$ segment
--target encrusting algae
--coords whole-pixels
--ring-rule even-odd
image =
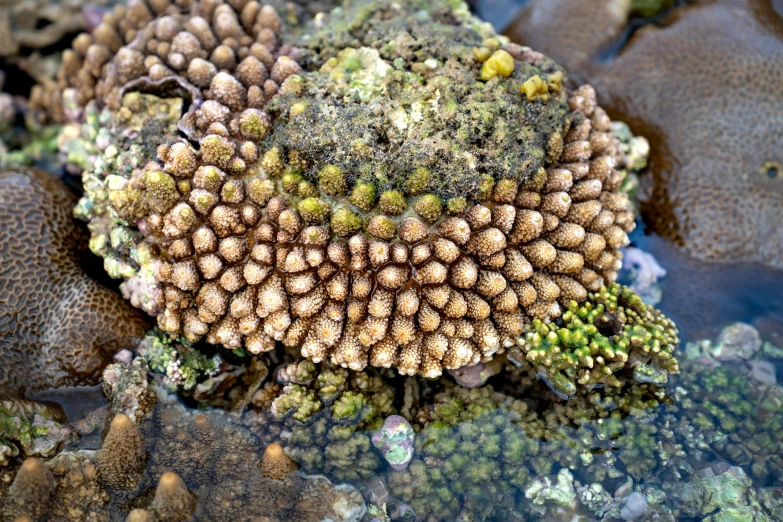
[[[593,87],[567,88],[562,69],[543,55],[509,43],[469,14],[466,5],[436,2],[422,10],[416,2],[357,1],[308,22],[287,11],[286,21],[272,7],[253,0],[133,1],[115,9],[91,35],[80,35],[65,56],[57,88],[37,88],[32,99],[56,120],[68,123],[72,161],[82,165],[85,194],[75,213],[90,223],[92,251],[103,257],[110,275],[123,278],[122,291],[133,304],[156,316],[159,328],[170,335],[256,353],[273,350],[276,341],[300,347],[304,357],[356,370],[395,366],[401,374],[438,378],[442,371],[485,362],[517,345],[527,335],[579,315],[582,306],[599,307],[597,296],[620,293],[621,304],[596,312],[617,331],[593,325],[604,337],[564,343],[575,357],[545,357],[526,348],[526,357],[566,395],[579,385],[612,384],[611,374],[631,363],[664,374],[675,371],[676,329],[668,320],[637,306],[639,317],[628,315],[627,292],[613,286],[635,218],[626,195],[618,190],[624,175],[614,167],[623,159],[608,116],[597,104]]]

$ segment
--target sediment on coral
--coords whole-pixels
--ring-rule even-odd
[[[509,44],[469,14],[465,6],[437,2],[413,18],[417,5],[356,1],[294,32],[271,6],[250,2],[241,9],[199,0],[187,5],[135,3],[120,16],[109,14],[92,35],[80,35],[64,58],[58,89],[37,89],[34,99],[57,119],[83,120],[79,139],[86,192],[76,212],[92,229],[91,249],[102,257],[111,276],[124,278],[123,291],[133,304],[156,316],[159,328],[170,335],[258,353],[272,350],[276,341],[301,348],[304,357],[353,369],[395,366],[400,373],[435,378],[443,371],[487,361],[516,344],[537,319],[547,324],[615,280],[634,220],[627,196],[618,190],[624,175],[614,167],[623,159],[608,116],[597,104],[591,86],[569,89],[562,69],[543,56]],[[622,367],[626,361],[619,358],[599,364],[600,371]]]

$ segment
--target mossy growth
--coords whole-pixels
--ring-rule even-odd
[[[324,168],[335,165],[346,175],[348,193],[361,181],[374,183],[379,194],[396,189],[412,197],[431,192],[446,201],[456,197],[479,199],[480,172],[496,179],[525,180],[545,164],[547,146],[553,133],[563,134],[569,113],[564,91],[549,88],[546,102],[528,100],[519,94],[519,86],[535,74],[544,82],[560,70],[552,60],[544,57],[534,65],[514,58],[504,47],[506,41],[470,15],[464,4],[441,0],[425,4],[404,2],[391,9],[363,0],[350,3],[330,15],[329,24],[308,34],[300,43],[314,52],[314,67],[300,75],[301,80],[296,89],[283,89],[267,108],[275,123],[268,140],[282,151],[295,152],[307,160],[306,179],[319,179]],[[359,209],[367,211],[372,205],[354,202]],[[412,39],[400,38],[401,34],[417,35]],[[324,186],[324,193],[335,190]]]

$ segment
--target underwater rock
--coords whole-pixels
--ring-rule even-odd
[[[548,504],[551,509],[551,505],[569,508],[575,506],[576,502],[576,494],[573,483],[573,475],[566,469],[562,469],[557,475],[556,484],[549,477],[537,478],[525,489],[524,493],[525,497],[531,501],[534,506],[541,506]]]
[[[634,247],[630,247],[625,250],[623,260],[623,272],[628,272],[628,277],[631,281],[630,287],[642,300],[647,305],[654,306],[661,302],[662,292],[658,280],[666,276],[666,270],[658,264],[657,260],[652,255]]]
[[[374,446],[380,450],[386,460],[394,470],[400,471],[406,468],[413,457],[414,451],[413,441],[414,439],[414,432],[409,422],[404,418],[398,415],[391,415],[385,419],[382,428],[372,436],[372,442]]]
[[[768,385],[777,385],[776,368],[774,364],[768,361],[752,361],[750,364],[751,368],[750,377],[761,384]]]
[[[85,194],[76,212],[90,223],[92,251],[103,257],[110,276],[124,279],[123,292],[133,304],[156,316],[159,328],[171,336],[259,353],[273,350],[276,341],[301,348],[304,357],[352,369],[395,366],[401,374],[437,377],[445,370],[486,362],[515,344],[517,337],[531,331],[530,320],[551,321],[615,280],[634,220],[627,195],[618,190],[625,174],[614,167],[625,162],[605,112],[597,106],[591,86],[568,90],[563,70],[546,57],[522,53],[469,14],[465,5],[439,1],[421,11],[416,3],[358,0],[313,20],[282,17],[272,6],[218,7],[204,0],[168,13],[139,1],[122,16],[108,16],[92,35],[81,35],[65,55],[56,89],[37,87],[32,99],[57,121],[78,118],[69,128],[74,161],[82,166]],[[667,372],[676,371],[665,345],[653,362]],[[621,360],[604,353],[600,370],[603,374]]]
[[[681,244],[693,257],[718,261],[756,261],[783,268],[783,231],[778,225],[783,218],[783,137],[779,131],[783,123],[780,88],[777,81],[783,62],[783,20],[768,0],[722,0],[679,8],[661,21],[661,27],[649,25],[634,32],[626,43],[621,36],[627,25],[631,2],[586,2],[579,0],[530,1],[506,33],[515,41],[532,46],[558,60],[577,80],[593,84],[609,113],[651,140],[650,175],[641,177],[646,195],[641,208],[654,231]],[[748,84],[746,78],[758,79]]]
[[[750,325],[743,323],[735,323],[724,328],[721,332],[716,342],[712,347],[710,351],[712,356],[719,360],[726,361],[741,359],[748,359],[758,352],[762,344],[758,331]]]
[[[152,411],[157,397],[150,388],[148,380],[148,366],[145,359],[137,356],[130,364],[114,364],[107,366],[103,373],[102,381],[104,394],[109,402],[109,409],[112,413],[125,415],[131,419],[137,424],[141,423],[144,417]]]
[[[191,394],[197,386],[212,377],[219,375],[224,365],[223,358],[217,354],[210,357],[200,352],[187,342],[181,342],[173,340],[155,328],[147,334],[138,346],[137,352],[144,359],[155,374],[156,381],[169,392],[173,393],[177,392],[187,395]]]
[[[449,369],[448,374],[452,376],[459,385],[466,388],[473,388],[484,385],[489,377],[490,377],[496,373],[484,363],[479,363],[477,364],[456,369]]]
[[[282,367],[277,373],[279,383],[267,382],[254,396],[252,402],[253,408],[245,416],[244,421],[252,431],[268,443],[279,443],[284,446],[288,455],[301,465],[305,472],[322,474],[337,481],[356,481],[368,479],[381,469],[382,462],[372,444],[372,432],[377,431],[383,426],[384,418],[397,413],[392,404],[394,400],[394,389],[371,370],[361,372],[329,367],[322,363],[319,371],[308,361],[300,361]]]
[[[644,516],[648,508],[648,505],[644,495],[638,492],[633,492],[625,498],[623,507],[620,514],[623,520],[628,521],[635,521]]]
[[[0,209],[0,244],[6,246],[0,252],[0,262],[5,268],[0,275],[0,385],[19,391],[32,391],[55,387],[96,384],[104,367],[111,362],[113,354],[124,348],[133,348],[147,327],[143,317],[118,295],[96,282],[83,272],[79,262],[87,240],[70,215],[76,200],[64,183],[50,175],[36,170],[0,171],[0,196],[4,202]]]
[[[159,395],[151,414],[138,425],[123,413],[115,414],[100,451],[65,451],[44,463],[28,458],[21,467],[15,464],[0,472],[0,512],[3,520],[27,514],[33,520],[155,520],[159,522],[193,520],[291,520],[317,522],[328,519],[338,522],[359,522],[367,509],[361,495],[352,485],[334,485],[324,477],[303,475],[278,445],[268,445],[262,457],[259,452],[264,446],[247,429],[219,409],[189,410],[160,388],[154,388]],[[116,388],[115,393],[133,395],[133,387]],[[115,397],[114,402],[124,404],[132,402],[131,398]],[[107,375],[116,371],[109,367]]]

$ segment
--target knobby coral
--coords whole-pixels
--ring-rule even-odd
[[[49,0],[2,0],[0,4],[0,56],[7,57],[15,55],[22,48],[40,49],[55,45],[66,36],[83,30],[90,25],[84,9],[90,6],[89,11],[99,11],[116,2],[111,0],[79,0],[64,2]]]
[[[189,411],[158,387],[159,401],[147,401],[142,409],[137,409],[139,397],[148,394],[146,366],[137,358],[131,366],[115,365],[104,373],[113,383],[104,382],[111,405],[110,420],[102,445],[97,451],[76,449],[63,452],[46,462],[30,457],[20,465],[15,462],[0,472],[0,520],[108,521],[113,520],[171,522],[250,519],[271,522],[282,520],[358,522],[366,510],[360,492],[347,485],[336,486],[322,476],[303,476],[278,444],[269,444],[264,451],[250,431],[221,410]]]
[[[0,171],[0,243],[3,247],[0,251],[0,340],[0,384],[15,391],[31,391],[43,388],[96,383],[104,367],[121,348],[133,348],[147,327],[142,315],[127,304],[119,295],[99,284],[84,273],[79,263],[86,239],[70,215],[76,199],[62,182],[48,174],[32,170]]]
[[[563,73],[549,58],[503,43],[492,30],[469,15],[464,5],[436,2],[415,16],[419,4],[357,1],[311,21],[300,33],[285,25],[273,7],[255,1],[136,2],[107,16],[93,34],[79,36],[65,56],[58,89],[37,89],[34,99],[48,105],[53,118],[86,117],[82,141],[95,142],[84,176],[85,194],[77,213],[90,221],[93,251],[105,257],[111,274],[126,278],[123,290],[135,304],[156,315],[159,327],[168,334],[256,352],[272,350],[276,341],[300,346],[305,357],[354,369],[396,366],[401,374],[437,377],[442,371],[486,361],[514,345],[535,319],[548,323],[615,280],[634,220],[627,196],[618,190],[624,176],[614,168],[621,156],[606,113],[597,105],[592,87],[567,90]],[[662,361],[674,345],[661,344]]]
[[[631,2],[586,2],[578,0],[530,1],[507,32],[515,41],[533,46],[561,61],[576,78],[593,83],[608,111],[651,140],[650,174],[642,177],[647,195],[641,209],[656,232],[681,244],[695,258],[714,260],[758,261],[779,268],[783,267],[783,233],[778,225],[783,217],[783,138],[779,130],[783,124],[779,76],[783,73],[783,18],[767,0],[720,0],[677,9],[662,21],[662,27],[649,25],[635,32],[625,44],[621,37],[627,24]],[[624,43],[621,52],[611,55],[611,51]],[[738,28],[727,34],[726,27]]]

